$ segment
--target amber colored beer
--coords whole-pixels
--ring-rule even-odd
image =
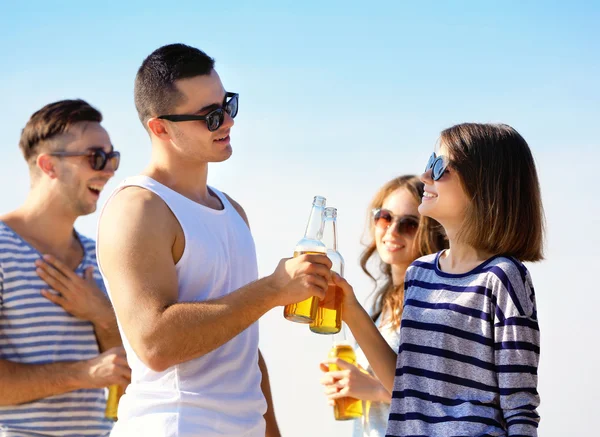
[[[314,322],[317,312],[318,302],[318,298],[313,296],[309,298],[293,304],[289,304],[284,307],[284,316],[286,319],[294,322],[308,324]],[[317,254],[322,255],[326,252],[308,251],[294,251],[294,257],[304,254]]]
[[[335,399],[334,412],[335,420],[346,420],[355,419],[363,415],[362,401],[361,400],[349,397]],[[347,344],[340,344],[333,346],[329,353],[329,358],[339,358],[351,364],[356,365],[356,356],[352,347]],[[335,371],[340,370],[336,364],[329,364],[329,371]]]
[[[343,290],[337,285],[330,283],[327,292],[325,299],[322,301],[317,301],[317,312],[314,320],[310,325],[310,331],[321,334],[334,334],[340,331],[342,324],[342,312]]]
[[[112,420],[116,421],[118,419],[117,414],[119,399],[123,395],[124,389],[119,385],[114,385],[108,386],[108,392],[109,390],[106,406],[105,413],[105,417]]]

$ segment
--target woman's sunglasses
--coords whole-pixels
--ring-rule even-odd
[[[196,121],[205,121],[209,131],[215,131],[224,123],[224,113],[226,112],[231,118],[235,118],[238,112],[239,94],[227,92],[222,107],[215,109],[204,115],[190,115],[186,114],[164,115],[158,116],[157,118],[173,122]]]
[[[374,224],[381,229],[385,230],[394,223],[396,223],[396,232],[400,234],[411,235],[415,234],[419,225],[419,218],[412,216],[398,216],[386,209],[378,208],[372,210]]]
[[[60,151],[49,153],[52,156],[65,157],[84,156],[88,156],[90,165],[93,170],[100,171],[104,169],[109,161],[114,172],[118,169],[120,162],[120,153],[117,151],[106,152],[101,148],[93,148],[85,152],[74,152]]]
[[[431,169],[432,171],[431,176],[432,180],[436,181],[440,179],[445,173],[447,168],[450,163],[447,157],[443,156],[436,156],[435,151],[430,157],[428,161],[425,169],[425,173]]]

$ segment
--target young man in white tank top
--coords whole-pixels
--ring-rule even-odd
[[[199,436],[278,436],[279,432],[272,412],[266,368],[258,350],[258,319],[270,309],[313,296],[324,297],[330,275],[331,262],[323,255],[307,255],[281,261],[273,274],[258,280],[255,248],[244,211],[235,201],[207,184],[208,163],[225,161],[232,153],[229,136],[237,110],[238,95],[226,92],[214,68],[214,61],[200,50],[181,44],[160,47],[144,61],[136,76],[135,101],[140,118],[152,141],[152,160],[142,175],[126,179],[114,192],[101,215],[98,238],[98,260],[114,306],[132,374],[132,381],[119,405],[119,419],[111,435],[176,437]]]

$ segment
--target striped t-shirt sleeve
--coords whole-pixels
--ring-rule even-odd
[[[540,332],[538,324],[534,292],[530,274],[522,264],[515,260],[514,264],[509,261],[493,267],[489,271],[498,279],[494,282],[493,293],[495,303],[494,314],[494,337],[495,361],[500,397],[500,407],[507,425],[508,436],[536,436],[539,416],[536,410],[540,402],[537,390],[537,373],[540,349]]]

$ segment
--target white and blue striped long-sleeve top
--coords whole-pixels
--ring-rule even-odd
[[[36,275],[35,261],[42,255],[4,223],[0,221],[0,359],[29,364],[41,364],[62,361],[86,360],[98,356],[99,350],[92,323],[73,317],[61,307],[44,298],[40,292],[49,286]],[[104,436],[110,433],[113,424],[104,417],[106,394],[104,389],[83,389],[19,405],[0,407],[0,435],[21,436],[39,435],[44,436]],[[75,272],[80,275],[90,266],[94,267],[94,276],[99,286],[104,289],[100,274],[97,268],[94,241],[78,234],[86,254]]]
[[[537,436],[539,396],[537,390],[537,372],[539,353],[539,332],[533,286],[528,271],[519,260],[501,256],[493,257],[467,274],[448,274],[440,271],[438,261],[440,253],[423,257],[413,263],[406,272],[405,303],[401,326],[401,338],[387,435],[407,437],[508,436]]]

